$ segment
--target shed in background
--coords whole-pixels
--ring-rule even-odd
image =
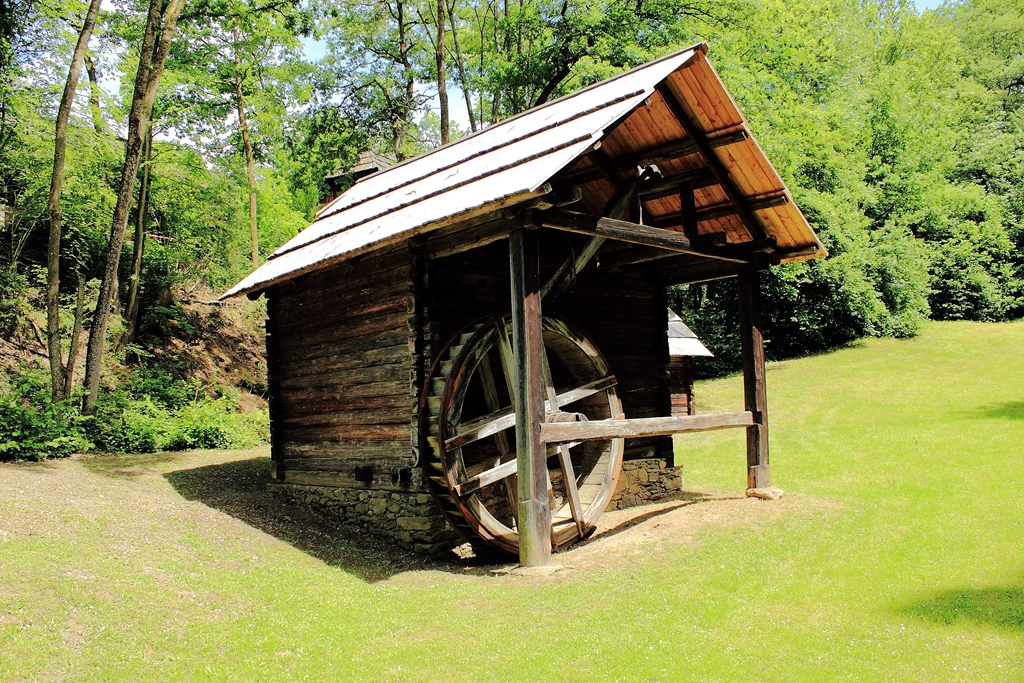
[[[668,309],[668,336],[670,360],[669,367],[671,389],[672,415],[695,415],[693,379],[693,357],[713,357],[713,353],[707,349],[704,345],[675,312]]]

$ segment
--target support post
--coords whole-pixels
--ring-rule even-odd
[[[771,489],[769,459],[765,359],[759,296],[759,278],[757,272],[743,272],[738,275],[739,313],[742,350],[745,399],[745,409],[753,414],[753,424],[747,428],[747,479],[748,495],[759,495],[751,492]]]
[[[544,421],[544,392],[541,290],[539,267],[539,241],[537,231],[520,229],[510,234],[510,258],[513,347],[516,393],[516,440],[519,508],[518,521],[520,561],[521,566],[542,566],[550,563],[551,547],[551,530],[545,445],[541,439],[541,426]]]

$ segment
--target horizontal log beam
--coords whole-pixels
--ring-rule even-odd
[[[680,433],[715,430],[729,428],[745,428],[754,424],[753,412],[745,412],[632,419],[613,419],[583,422],[547,423],[541,425],[541,439],[547,443],[661,436]]]
[[[697,223],[714,220],[738,214],[739,210],[731,201],[699,208],[697,212]],[[748,206],[750,210],[761,210],[786,205],[789,201],[788,197],[784,192],[749,201]],[[682,213],[674,213],[657,217],[649,223],[655,227],[670,228],[682,225]]]
[[[649,183],[638,193],[643,201],[652,201],[670,196],[678,195],[681,185],[690,183],[695,190],[717,185],[719,181],[705,168],[695,170],[664,178]]]
[[[772,259],[777,255],[757,254],[751,262],[742,264],[733,262],[707,261],[696,263],[671,264],[668,268],[663,266],[654,273],[655,280],[664,285],[692,284],[733,277],[742,272],[748,272],[766,270],[772,265]]]
[[[598,168],[590,168],[566,175],[564,181],[585,183],[614,174],[615,171],[682,158],[698,154],[700,150],[695,142],[690,139],[683,139],[645,149],[631,154],[616,158],[603,157]],[[708,143],[713,148],[739,143],[747,139],[748,133],[744,130],[722,134],[708,139]],[[707,173],[711,184],[717,184],[717,180],[702,168],[698,173]]]
[[[734,250],[724,251],[724,247],[704,246],[681,233],[628,222],[562,210],[551,210],[537,213],[534,220],[541,226],[651,247],[656,247],[674,252],[698,255],[710,258],[747,264],[751,259],[750,255],[741,255]]]

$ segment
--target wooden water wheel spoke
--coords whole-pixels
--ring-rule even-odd
[[[458,433],[445,441],[445,447],[450,449],[462,447],[497,433],[501,433],[515,426],[515,410],[514,405],[500,409],[476,419],[462,424],[458,428]],[[577,386],[557,394],[553,406],[550,399],[545,400],[545,412],[555,410],[616,386],[616,377],[608,376],[598,380]]]
[[[582,515],[583,509],[580,503],[575,471],[571,461],[569,444],[561,443],[556,447],[562,472],[567,497],[571,513],[581,536],[585,534],[586,530]],[[546,348],[543,357],[543,375],[547,400],[546,410],[556,411],[559,406],[558,396],[555,388]],[[554,500],[550,491],[549,490],[549,500]]]
[[[431,478],[435,497],[449,521],[467,536],[471,531],[499,549],[518,554],[517,452],[514,441],[516,386],[508,315],[475,325],[453,338],[440,354],[429,374],[421,407],[424,442],[430,445],[424,465],[445,476]],[[621,467],[623,438],[601,440],[569,441],[550,445],[545,476],[552,515],[551,535],[553,548],[565,548],[590,532],[609,501]],[[597,348],[565,322],[545,316],[542,322],[546,419],[553,422],[607,420],[622,413],[616,391],[616,380]],[[571,403],[571,412],[562,412]]]

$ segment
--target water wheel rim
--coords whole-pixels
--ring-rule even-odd
[[[449,495],[444,498],[453,502],[460,516],[482,539],[506,552],[518,553],[518,531],[493,515],[477,491],[463,496],[459,490],[467,481],[466,466],[461,447],[448,449],[445,443],[457,435],[465,404],[466,392],[485,359],[489,366],[491,350],[497,346],[500,357],[503,331],[507,334],[510,316],[506,314],[476,325],[476,329],[451,363],[441,398],[437,424],[438,455]],[[556,549],[572,544],[591,533],[613,494],[620,473],[624,446],[624,439],[612,439],[605,442],[588,442],[582,444],[581,471],[590,457],[590,470],[578,474],[570,453],[557,453],[562,465],[562,483],[566,491],[562,504],[552,510],[553,527],[552,540]],[[594,343],[564,320],[544,315],[542,326],[546,354],[553,353],[582,386],[598,384],[610,378],[611,384],[586,396],[603,395],[603,403],[591,401],[589,408],[597,419],[621,416],[622,410],[606,360]],[[443,352],[427,380],[432,381],[442,360]],[[575,506],[569,487],[577,488]],[[573,484],[569,484],[566,466],[572,471]],[[580,492],[585,489],[588,499],[584,505]],[[556,401],[570,395],[570,391],[557,395]],[[514,418],[502,432],[514,427]],[[501,465],[506,468],[510,463],[504,458]],[[509,507],[515,507],[510,493]],[[451,341],[461,339],[462,332]],[[514,508],[511,522],[516,521]],[[503,365],[506,382],[508,373]],[[451,350],[451,342],[444,349]],[[514,465],[514,449],[511,454]]]

